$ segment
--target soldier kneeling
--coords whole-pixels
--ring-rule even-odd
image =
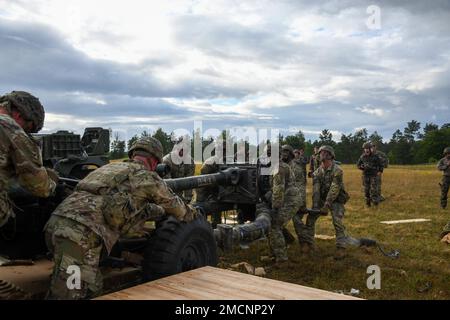
[[[168,188],[164,181],[155,173],[156,165],[162,161],[163,149],[161,143],[153,138],[144,138],[139,140],[130,148],[129,155],[130,161],[124,162],[112,163],[102,167],[93,172],[80,182],[74,192],[60,204],[51,217],[45,228],[47,246],[54,256],[54,267],[48,299],[82,299],[94,297],[102,293],[103,279],[99,267],[100,257],[103,250],[109,255],[114,245],[120,237],[125,237],[138,234],[144,235],[143,229],[145,222],[169,214],[180,220],[187,221],[193,220],[195,216],[195,210],[186,204]],[[69,289],[67,285],[69,275],[67,271],[70,266],[78,266],[81,271],[81,289]]]

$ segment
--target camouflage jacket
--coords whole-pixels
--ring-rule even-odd
[[[381,159],[381,161],[383,168],[388,168],[389,162],[389,160],[386,154],[383,152],[379,150],[377,150],[375,154]]]
[[[295,177],[295,183],[297,187],[304,186],[306,185],[306,166],[307,162],[305,157],[299,159],[295,159],[291,161],[290,165]]]
[[[175,164],[172,158],[173,153],[169,153],[164,157],[162,162],[170,167],[170,173],[164,177],[167,178],[179,178],[193,176],[195,172],[195,165],[191,157],[189,163],[187,163]],[[176,154],[173,156],[177,156]]]
[[[437,165],[438,170],[443,171],[444,176],[450,176],[450,160],[446,160],[448,159],[444,157],[439,161],[438,166]]]
[[[315,154],[310,157],[309,166],[310,164],[310,170],[308,170],[312,173],[320,167],[320,156],[319,154]]]
[[[41,151],[35,141],[28,135],[24,131],[10,116],[6,115],[0,114],[0,226],[7,222],[8,218],[13,214],[11,202],[8,196],[8,191],[11,186],[17,183],[35,196],[40,197],[47,197],[53,193],[56,185],[49,177],[45,168],[43,168]]]
[[[367,176],[376,176],[379,172],[383,172],[384,167],[382,159],[377,155],[375,154],[371,154],[367,156],[368,155],[362,154],[357,163],[357,165],[358,169],[362,170],[364,175]]]
[[[289,201],[288,197],[297,197],[299,192],[296,186],[295,177],[290,165],[282,161],[280,161],[278,170],[275,170],[272,176],[271,182],[272,188],[272,208],[279,209],[284,206],[285,200]]]
[[[179,220],[185,220],[193,215],[192,208],[186,205],[180,198],[173,194],[162,179],[154,172],[146,170],[144,166],[138,162],[130,161],[108,164],[94,171],[79,183],[74,192],[59,205],[53,214],[74,220],[88,227],[102,238],[109,253],[115,242],[122,236],[139,231],[147,220],[154,220],[166,214],[172,215]]]
[[[333,161],[333,165],[326,169],[321,166],[314,172],[313,179],[313,208],[319,209],[323,206],[326,201],[330,204],[334,202],[345,204],[349,200],[349,196],[345,189],[343,179],[343,170]]]

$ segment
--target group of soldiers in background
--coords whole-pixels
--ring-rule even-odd
[[[102,291],[102,276],[99,270],[99,262],[102,254],[108,254],[119,238],[145,233],[144,224],[146,220],[157,220],[166,215],[171,215],[181,221],[191,221],[196,218],[197,212],[191,205],[172,192],[154,170],[161,161],[171,166],[171,178],[194,175],[194,165],[192,161],[174,164],[170,155],[163,158],[163,148],[158,140],[148,137],[137,140],[130,149],[128,161],[108,164],[96,170],[80,182],[73,193],[64,200],[53,213],[45,228],[46,243],[53,254],[55,264],[48,298],[76,299],[92,297]],[[18,183],[34,195],[45,198],[54,194],[58,180],[57,174],[43,167],[41,151],[29,134],[38,132],[43,126],[45,114],[44,109],[38,99],[27,92],[14,91],[0,98],[0,226],[4,225],[14,213],[12,203],[8,196],[8,189],[14,183]],[[272,173],[269,199],[272,224],[269,241],[273,259],[278,262],[287,261],[286,241],[283,231],[291,218],[303,252],[314,250],[315,223],[320,215],[305,214],[306,202],[306,168],[307,160],[302,151],[286,145],[281,148],[279,168]],[[343,171],[336,162],[333,147],[322,145],[311,158],[309,175],[313,180],[313,208],[325,213],[330,211],[336,233],[336,245],[340,252],[349,245],[359,245],[359,241],[349,236],[342,221],[349,196],[343,183]],[[358,162],[358,167],[362,170],[367,204],[377,205],[381,200],[380,186],[383,169],[387,167],[387,159],[370,144],[364,144],[364,153]],[[450,183],[450,148],[446,148],[442,159],[437,167],[444,172],[442,184],[441,207],[446,208],[448,191]],[[79,265],[84,273],[81,290],[68,290],[66,283],[68,275],[66,271],[70,265]],[[217,172],[219,160],[215,156],[206,160],[201,169],[202,174]],[[197,202],[209,197],[214,190],[205,189],[197,193]],[[442,240],[450,243],[450,221],[442,234]],[[172,154],[183,158],[185,148],[172,150]],[[186,192],[183,197],[188,200],[192,195]]]

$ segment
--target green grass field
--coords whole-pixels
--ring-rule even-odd
[[[439,206],[440,189],[438,185],[441,176],[434,166],[390,166],[383,176],[383,194],[386,199],[377,209],[365,208],[360,173],[354,165],[344,165],[344,180],[351,197],[346,207],[347,211],[344,221],[350,234],[355,237],[364,237],[376,239],[389,249],[399,249],[401,258],[395,260],[385,257],[375,248],[359,248],[349,249],[347,257],[337,262],[334,258],[335,249],[334,240],[317,240],[317,252],[313,255],[302,255],[297,242],[289,246],[288,253],[291,261],[278,267],[260,261],[260,257],[269,254],[266,240],[252,244],[249,249],[235,249],[232,253],[222,254],[220,266],[228,269],[232,264],[245,261],[257,267],[261,266],[266,268],[268,278],[314,287],[331,291],[342,290],[346,292],[353,288],[361,290],[359,297],[369,299],[450,299],[450,246],[439,242],[438,236],[443,227],[450,218],[450,210],[443,211]],[[381,269],[381,290],[369,290],[366,285],[368,276],[367,269],[371,265],[378,265]],[[335,235],[330,216],[320,218],[317,224],[316,234],[327,235]],[[379,224],[384,220],[414,219],[421,218],[431,219],[431,222],[390,225]],[[311,180],[308,179],[308,204],[311,205]],[[293,225],[289,224],[289,228],[294,235]]]

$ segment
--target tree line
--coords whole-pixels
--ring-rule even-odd
[[[378,149],[386,153],[391,164],[416,164],[433,163],[442,157],[442,152],[444,148],[450,145],[450,123],[446,123],[440,127],[433,123],[427,123],[422,127],[420,122],[413,120],[408,122],[403,130],[397,129],[393,134],[389,141],[385,142],[383,137],[376,131],[369,134],[368,129],[361,129],[353,133],[347,134],[342,134],[338,140],[334,137],[330,130],[324,129],[316,140],[306,140],[302,131],[297,132],[296,134],[284,136],[280,134],[280,144],[289,144],[296,149],[303,148],[308,156],[312,155],[314,147],[319,147],[322,145],[330,145],[335,149],[336,159],[344,163],[356,163],[362,152],[362,146],[365,142],[370,141],[377,144]],[[163,146],[165,154],[169,153],[172,149],[175,143],[176,137],[171,133],[165,133],[161,127],[152,134],[146,131],[142,132],[140,136],[136,135],[127,141],[120,140],[118,134],[115,135],[111,145],[110,159],[118,159],[126,157],[126,150],[140,137],[151,136],[159,140]],[[203,149],[212,142],[212,138],[202,139]],[[193,135],[200,135],[196,131]]]

